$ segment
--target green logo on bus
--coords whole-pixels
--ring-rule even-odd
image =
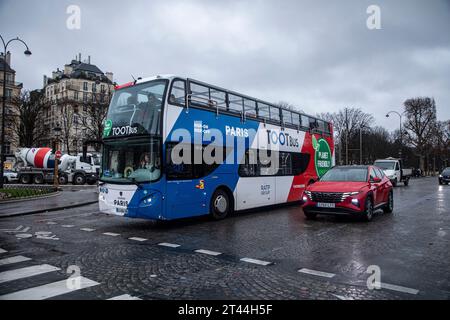
[[[313,134],[312,139],[312,144],[315,151],[315,166],[318,177],[322,177],[332,166],[332,155],[331,150],[328,143],[325,139],[321,138],[318,140]]]
[[[106,120],[103,133],[103,137],[108,137],[110,135],[112,128],[112,121],[110,120]]]

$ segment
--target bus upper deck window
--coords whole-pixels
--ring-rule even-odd
[[[228,95],[229,103],[229,111],[241,113],[243,112],[243,99],[242,97],[230,94]]]
[[[169,103],[173,104],[184,105],[185,105],[185,81],[179,80],[175,80],[173,83],[170,95],[169,96]]]
[[[254,100],[244,99],[244,109],[246,116],[251,116],[255,117],[257,116],[256,107],[256,103]]]
[[[293,124],[292,115],[291,111],[287,110],[282,110],[283,122],[287,124]]]
[[[261,118],[265,119],[269,119],[270,117],[269,106],[265,104],[261,103],[258,103],[258,116]]]
[[[280,109],[278,107],[270,106],[270,119],[276,121],[280,121]]]

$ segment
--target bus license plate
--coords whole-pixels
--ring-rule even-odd
[[[116,207],[116,213],[123,215],[125,215],[127,212],[127,208],[124,208]]]
[[[317,203],[317,207],[324,208],[335,208],[335,203]]]

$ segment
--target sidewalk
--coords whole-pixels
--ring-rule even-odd
[[[54,211],[96,203],[98,200],[98,194],[95,187],[85,188],[81,190],[76,188],[65,188],[57,194],[42,198],[24,200],[16,202],[0,204],[0,218],[7,217],[31,214],[41,213],[49,211]]]

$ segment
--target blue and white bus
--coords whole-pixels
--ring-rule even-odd
[[[304,188],[323,174],[334,165],[334,144],[331,124],[319,119],[238,93],[192,79],[173,76],[156,76],[117,86],[109,108],[104,130],[102,164],[99,189],[99,204],[101,212],[128,217],[158,220],[170,220],[209,214],[216,219],[221,219],[235,211],[299,201],[302,197]],[[277,160],[276,167],[263,160],[263,154]],[[222,160],[212,162],[203,157],[206,153]]]

